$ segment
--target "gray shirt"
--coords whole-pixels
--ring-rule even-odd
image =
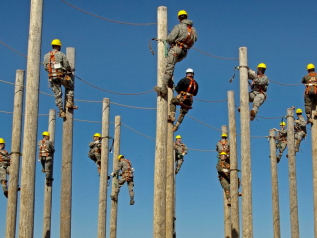
[[[260,92],[266,92],[269,84],[269,80],[266,75],[264,75],[260,76],[256,74],[256,72],[250,69],[248,71],[248,79],[252,79],[253,81],[251,86],[251,90],[253,91]]]
[[[53,49],[53,50],[45,55],[44,58],[43,65],[46,71],[49,72],[49,66],[51,54],[52,51],[53,55],[54,53],[55,59],[54,63],[52,58],[51,61],[51,66],[52,70],[55,69],[54,65],[56,65],[61,64],[57,67],[61,66],[60,67],[58,70],[59,71],[71,71],[71,68],[68,60],[65,54],[55,49]]]
[[[191,28],[192,33],[190,39],[191,37],[192,44],[194,44],[197,40],[197,34],[196,30],[193,26],[193,22],[191,20],[185,19],[180,23],[181,24],[176,25],[168,36],[166,40],[170,45],[174,44],[178,42],[183,42],[187,39],[188,33],[188,26],[192,27]]]
[[[8,152],[4,149],[1,149],[0,152],[0,166],[2,166],[6,167],[10,165],[10,156]]]
[[[122,173],[124,173],[126,171],[130,170],[131,174],[130,172],[130,177],[132,173],[132,175],[133,175],[131,162],[128,160],[124,158],[125,159],[121,159],[118,164],[117,168],[115,169],[113,173],[116,174],[118,174],[121,169]]]
[[[219,153],[223,152],[223,151],[227,153],[230,151],[230,144],[228,140],[226,139],[221,139],[216,145],[216,151]]]
[[[39,149],[39,153],[40,157],[51,157],[54,153],[55,151],[53,143],[49,140],[45,140],[43,139],[38,142]]]

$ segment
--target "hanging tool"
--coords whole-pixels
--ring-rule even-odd
[[[165,53],[165,57],[166,59],[168,54],[167,49],[167,47],[166,40],[156,39],[158,38],[152,38],[149,42],[149,47],[152,54],[155,55],[155,53],[152,48],[151,45],[151,41],[153,40],[159,42],[163,42],[164,44]]]

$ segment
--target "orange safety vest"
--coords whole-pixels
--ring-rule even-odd
[[[48,150],[47,150],[45,141],[43,138],[42,143],[40,146],[39,151],[39,157],[44,157],[42,156],[48,157]],[[45,153],[43,153],[44,150]]]
[[[311,77],[309,81],[309,84],[312,83],[312,80],[314,81],[313,83],[316,85],[313,85],[314,89],[314,94],[317,94],[317,87],[316,82],[317,84],[316,79],[315,75],[316,77],[316,75],[316,72],[312,73],[309,73],[309,74]],[[309,91],[310,87],[311,86],[307,85],[306,90],[306,94],[309,94]]]
[[[191,36],[192,36],[192,29],[190,28],[193,28],[189,25],[187,25],[188,31],[187,36],[185,40],[181,42],[177,42],[177,43],[180,47],[181,48],[185,47],[185,48],[189,49],[191,48],[193,44],[193,40]]]
[[[2,156],[1,152],[0,155],[0,162],[4,162],[3,159],[3,158],[7,158],[4,156]],[[7,151],[3,149],[4,150],[7,155],[9,153]]]
[[[133,171],[131,169],[131,164],[129,160],[127,159],[123,159],[125,158],[121,159],[128,163],[128,170],[127,170],[123,172],[122,173],[122,177],[124,177],[126,181],[131,181],[132,179],[130,177],[131,174],[133,178]]]

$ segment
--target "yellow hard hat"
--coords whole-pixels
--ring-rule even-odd
[[[123,158],[125,157],[123,155],[119,155],[118,158],[119,161],[122,157]]]
[[[98,133],[96,133],[95,132],[94,137],[100,137],[102,136]]]
[[[49,132],[45,131],[41,134],[44,136],[50,136]]]
[[[184,15],[188,16],[187,12],[184,10],[180,10],[178,13],[178,17],[182,15]]]
[[[285,126],[287,124],[285,122],[281,122],[280,125],[281,126]]]
[[[308,64],[307,66],[307,70],[314,69],[315,69],[315,68],[314,64]]]
[[[223,133],[221,137],[226,137],[227,139],[227,134],[225,133]]]
[[[302,109],[298,108],[296,111],[296,114],[298,114],[302,113]]]
[[[256,67],[258,68],[262,68],[266,69],[266,65],[267,64],[261,63]]]
[[[227,153],[223,151],[219,154],[222,155],[227,155]]]
[[[0,138],[0,144],[5,144],[5,142],[3,138]]]
[[[54,39],[51,44],[52,46],[55,45],[62,46],[61,41],[58,39]]]
[[[183,138],[179,135],[178,135],[174,138],[177,139],[181,139]]]

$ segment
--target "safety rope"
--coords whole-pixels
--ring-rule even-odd
[[[105,18],[94,14],[86,11],[75,6],[69,3],[64,0],[61,0],[61,1],[70,6],[82,12],[97,18],[107,21],[119,24],[132,25],[144,26],[147,25],[157,25],[157,23],[130,23],[117,21]]]

